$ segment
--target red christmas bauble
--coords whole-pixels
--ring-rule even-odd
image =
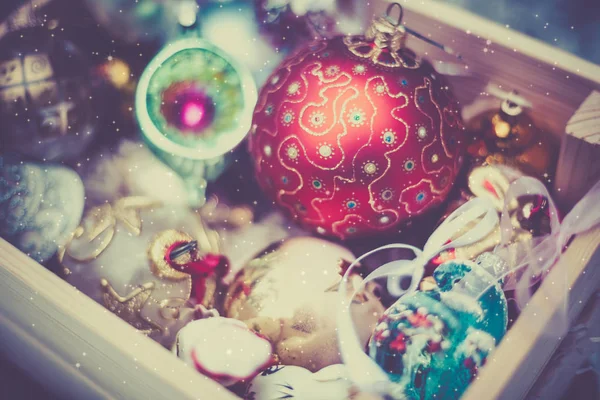
[[[367,235],[393,228],[412,217],[423,213],[442,202],[448,194],[462,164],[465,140],[458,105],[445,81],[427,61],[417,59],[410,50],[378,44],[362,36],[351,36],[314,42],[288,58],[274,71],[261,91],[254,114],[249,146],[259,184],[270,197],[303,225],[322,234],[343,239]]]

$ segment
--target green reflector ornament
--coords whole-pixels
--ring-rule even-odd
[[[200,38],[190,37],[168,43],[147,66],[141,77],[136,91],[135,112],[143,137],[155,154],[185,180],[190,198],[190,205],[199,206],[204,203],[206,184],[217,179],[226,167],[232,156],[232,151],[244,138],[250,129],[252,114],[257,98],[255,82],[249,70],[236,62],[216,46]]]

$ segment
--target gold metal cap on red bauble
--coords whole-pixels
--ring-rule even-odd
[[[390,6],[387,17],[376,19],[365,36],[343,36],[315,41],[288,57],[272,74],[262,89],[254,112],[249,144],[258,183],[273,201],[304,226],[320,234],[346,239],[396,230],[411,218],[426,213],[445,200],[460,169],[464,151],[464,130],[458,105],[445,79],[426,61],[421,59],[404,46],[406,30],[400,23],[389,18]]]

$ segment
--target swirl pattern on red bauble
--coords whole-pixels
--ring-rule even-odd
[[[312,43],[288,58],[274,71],[261,91],[254,115],[249,141],[249,148],[254,161],[257,180],[267,194],[304,226],[321,234],[344,239],[388,231],[413,216],[420,215],[443,201],[448,194],[462,163],[464,147],[463,128],[458,105],[444,79],[425,61],[404,62],[402,58],[378,48],[361,37],[340,37]]]

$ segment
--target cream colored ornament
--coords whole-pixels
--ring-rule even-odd
[[[317,238],[301,237],[286,240],[265,255],[252,261],[240,271],[229,288],[223,307],[225,316],[242,320],[252,329],[268,338],[273,344],[275,355],[281,364],[300,366],[314,372],[333,364],[341,363],[337,340],[336,323],[337,310],[340,306],[337,291],[341,278],[342,267],[354,260],[353,254],[343,247]],[[370,284],[354,298],[351,309],[354,321],[357,321],[357,332],[362,342],[366,345],[370,335],[384,309],[376,293],[375,284]],[[352,286],[357,287],[363,279],[355,274],[352,278]]]
[[[92,209],[86,214],[70,240],[59,252],[59,258],[67,281],[142,332],[167,347],[171,346],[178,331],[187,323],[199,317],[197,305],[191,299],[193,277],[173,267],[177,264],[183,264],[205,253],[219,253],[219,240],[215,232],[208,230],[194,213],[183,207],[164,207],[158,202],[142,197],[124,197],[111,204],[106,204]],[[209,308],[213,306],[213,300],[219,277],[213,274],[203,280],[203,297],[197,302]],[[194,241],[198,241],[197,248],[169,263],[165,257],[169,249]]]

